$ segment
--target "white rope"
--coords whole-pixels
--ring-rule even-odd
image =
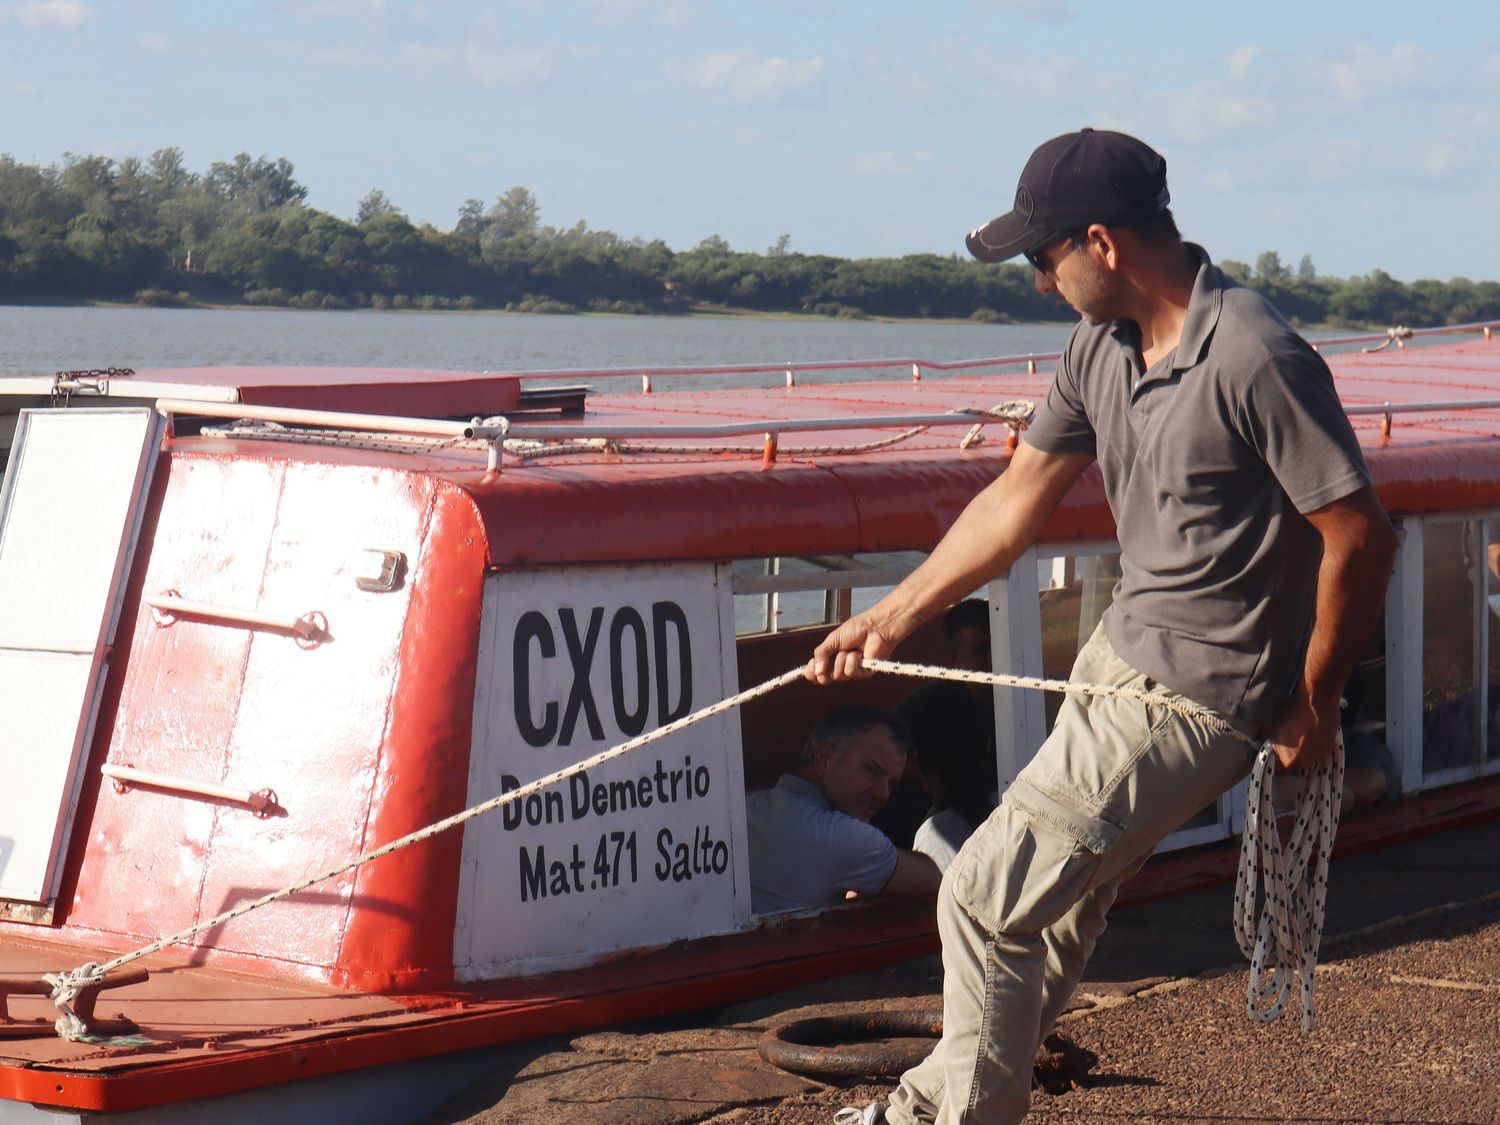
[[[405,452],[440,452],[450,449],[485,450],[490,443],[482,439],[439,439],[418,435],[374,434],[364,431],[325,429],[291,429],[278,423],[243,420],[203,431],[218,436]],[[552,457],[586,454],[685,455],[728,455],[762,457],[764,444],[745,445],[669,444],[612,438],[591,438],[548,442],[517,437],[504,439],[504,454],[523,462]],[[1028,427],[1036,409],[1030,400],[1011,400],[987,409],[958,407],[948,413],[977,419],[976,423],[958,443],[961,448],[968,448],[982,440],[979,431],[985,423],[1000,422],[1017,432]],[[926,425],[913,427],[889,437],[860,443],[781,447],[780,457],[815,457],[866,453],[896,446],[932,428]]]
[[[43,979],[54,986],[54,999],[65,1017],[59,1020],[58,1032],[65,1038],[73,1038],[61,1026],[68,1017],[82,1024],[68,1006],[82,987],[103,978],[108,972],[201,934],[241,916],[382,857],[432,837],[496,809],[519,800],[577,774],[596,767],[650,743],[779,688],[803,676],[803,665],[646,733],[609,748],[593,756],[516,788],[357,856],[337,866],[229,910],[172,935],[99,964],[90,963],[72,971],[46,975]]]
[[[1235,935],[1242,954],[1251,961],[1246,996],[1247,1011],[1253,1020],[1267,1023],[1281,1015],[1290,996],[1294,975],[1299,984],[1304,1031],[1315,1029],[1314,976],[1321,939],[1330,855],[1340,816],[1345,760],[1341,731],[1332,757],[1297,775],[1296,818],[1289,838],[1283,847],[1271,789],[1275,760],[1268,743],[1259,753],[1251,773],[1234,904]]]
[[[42,980],[51,986],[49,997],[61,1013],[54,1025],[57,1035],[66,1041],[75,1042],[83,1041],[89,1037],[90,1033],[87,1023],[74,1011],[72,1005],[85,988],[101,983],[105,977],[105,968],[94,962],[89,962],[73,970],[43,975]]]
[[[88,1035],[88,1028],[70,1007],[83,988],[103,980],[109,972],[190,939],[259,908],[281,900],[382,857],[425,840],[530,795],[802,678],[806,667],[802,665],[667,724],[361,854],[341,864],[226,911],[186,929],[101,963],[90,962],[74,970],[44,975],[61,1015],[55,1027],[62,1038],[75,1041]],[[1086,695],[1131,698],[1196,719],[1251,745],[1258,744],[1221,716],[1179,697],[1104,685],[972,671],[870,658],[863,662],[865,668],[900,675]],[[1314,916],[1275,914],[1276,926],[1290,935],[1310,935],[1312,941],[1287,939],[1275,951],[1300,950],[1298,964],[1304,975],[1304,1027],[1312,1018],[1311,977],[1316,958],[1326,884],[1327,854],[1337,822],[1336,803],[1320,844],[1315,894],[1310,898]],[[1268,779],[1272,754],[1268,743],[1261,748],[1253,778],[1251,811],[1246,820],[1245,841],[1271,857],[1266,866],[1267,901],[1290,900],[1272,813],[1253,815],[1262,766]],[[1302,805],[1290,850],[1304,857],[1295,871],[1300,879],[1312,838],[1304,829],[1311,790],[1305,781],[1299,793]],[[1342,785],[1343,758],[1341,740],[1336,758],[1336,789]],[[1252,958],[1252,991],[1260,986],[1256,961]],[[1249,909],[1253,920],[1254,887],[1252,874]],[[1280,1013],[1280,1000],[1275,1011],[1255,1018],[1269,1019]],[[1236,894],[1236,917],[1241,917],[1241,894]],[[1269,782],[1264,785],[1264,802],[1269,802]],[[1241,885],[1247,877],[1242,854]],[[1281,891],[1270,890],[1273,877]],[[1270,924],[1262,917],[1261,931]]]
[[[1221,733],[1228,734],[1251,746],[1260,746],[1259,742],[1243,732],[1218,714],[1179,696],[1170,696],[1144,690],[1000,673],[987,673],[937,666],[867,658],[861,664],[866,668],[900,675],[1091,696],[1110,696],[1133,699],[1202,721]]]

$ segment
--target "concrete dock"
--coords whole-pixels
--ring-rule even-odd
[[[1035,1094],[1030,1121],[1079,1124],[1132,1122],[1500,1123],[1500,819],[1334,861],[1317,983],[1318,1029],[1302,1033],[1295,1009],[1272,1024],[1252,1023],[1245,1011],[1246,968],[1231,931],[1232,886],[1222,885],[1115,912],[1075,1002],[1057,1030],[1095,1057],[1088,1086],[1061,1095]],[[805,1016],[938,1003],[941,969],[935,957],[803,988],[669,1022],[629,1026],[527,1045],[504,1053],[482,1080],[429,1119],[425,1125],[557,1123],[572,1125],[827,1124],[838,1107],[885,1098],[895,1080],[820,1080],[789,1074],[763,1061],[755,1046],[765,1028]]]

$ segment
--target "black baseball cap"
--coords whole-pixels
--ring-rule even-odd
[[[1122,133],[1086,128],[1045,141],[1030,157],[1019,179],[1013,210],[970,232],[965,243],[974,258],[995,263],[1045,246],[1065,235],[1093,224],[1126,225],[1165,210],[1169,202],[1165,159],[1142,141]]]

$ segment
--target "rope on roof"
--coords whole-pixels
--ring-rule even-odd
[[[449,438],[340,429],[292,428],[274,421],[241,419],[228,425],[204,428],[204,435],[398,452],[437,453],[458,449],[484,452],[491,444],[483,439]],[[522,462],[571,455],[656,455],[764,457],[765,444],[674,444],[623,438],[598,438],[546,441],[512,437],[503,440],[504,454]],[[948,413],[977,420],[957,444],[963,450],[982,443],[984,425],[999,422],[1011,428],[1011,441],[1032,422],[1036,407],[1030,400],[1010,400],[988,408],[956,408]],[[895,447],[933,428],[927,424],[910,428],[892,436],[867,442],[781,447],[781,455],[795,457],[819,457],[860,454]],[[774,423],[767,423],[768,430],[774,431]]]

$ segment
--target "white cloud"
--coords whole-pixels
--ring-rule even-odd
[[[1347,101],[1364,102],[1381,95],[1399,91],[1405,92],[1441,84],[1448,76],[1448,63],[1416,44],[1406,43],[1383,49],[1357,44],[1314,60],[1314,65],[1330,79],[1338,96]]]
[[[717,52],[668,65],[668,73],[696,89],[739,104],[768,104],[816,86],[822,81],[826,64],[821,56],[799,61],[777,56],[761,56],[747,49],[735,49]]]
[[[933,152],[919,149],[906,151],[878,150],[857,154],[849,161],[854,173],[864,177],[878,179],[892,179],[912,176],[921,172],[933,160]]]
[[[1235,79],[1243,78],[1248,74],[1255,64],[1257,59],[1265,55],[1265,49],[1255,46],[1243,46],[1231,50],[1226,59],[1229,76]]]
[[[1417,165],[1423,175],[1429,179],[1444,179],[1466,162],[1460,152],[1451,145],[1442,141],[1429,140],[1418,145],[1416,150],[1418,158]]]
[[[1224,134],[1258,129],[1274,120],[1277,112],[1275,103],[1264,97],[1235,95],[1227,93],[1215,83],[1200,83],[1159,95],[1166,121],[1174,137],[1184,141],[1199,141],[1209,138],[1222,138]]]
[[[610,30],[623,31],[642,29],[667,32],[688,30],[698,23],[702,14],[702,4],[696,0],[582,0],[584,7],[592,10],[595,24]]]
[[[25,0],[25,2],[14,3],[0,8],[0,12],[9,13],[23,27],[34,29],[53,27],[75,32],[98,13],[92,5],[76,0]]]
[[[136,43],[145,51],[151,54],[160,55],[170,53],[172,45],[168,38],[162,34],[154,32],[144,32],[136,37]]]
[[[573,64],[589,61],[597,55],[597,48],[547,44],[535,44],[500,50],[495,50],[474,46],[455,48],[426,43],[409,43],[400,49],[401,61],[407,68],[423,75],[464,75],[490,89],[516,89],[545,83]]]
[[[1310,177],[1316,183],[1326,184],[1344,179],[1352,169],[1365,167],[1365,153],[1362,144],[1348,139],[1331,138],[1324,140],[1312,151],[1308,166]]]
[[[33,82],[22,80],[11,81],[8,88],[11,92],[20,95],[32,95],[39,92],[39,87]]]
[[[1059,23],[1068,22],[1076,18],[1065,0],[975,0],[975,6],[983,10],[998,9],[1041,23]]]
[[[761,153],[770,149],[773,139],[772,133],[765,129],[754,124],[740,123],[731,127],[728,135],[734,146],[743,153]]]
[[[362,24],[385,19],[389,6],[385,0],[289,0],[283,0],[277,5],[288,14],[304,20],[325,20]]]
[[[464,71],[483,85],[492,88],[529,86],[550,79],[556,73],[558,60],[556,51],[540,46],[529,46],[509,50],[493,51],[472,47],[463,49],[460,58]]]

